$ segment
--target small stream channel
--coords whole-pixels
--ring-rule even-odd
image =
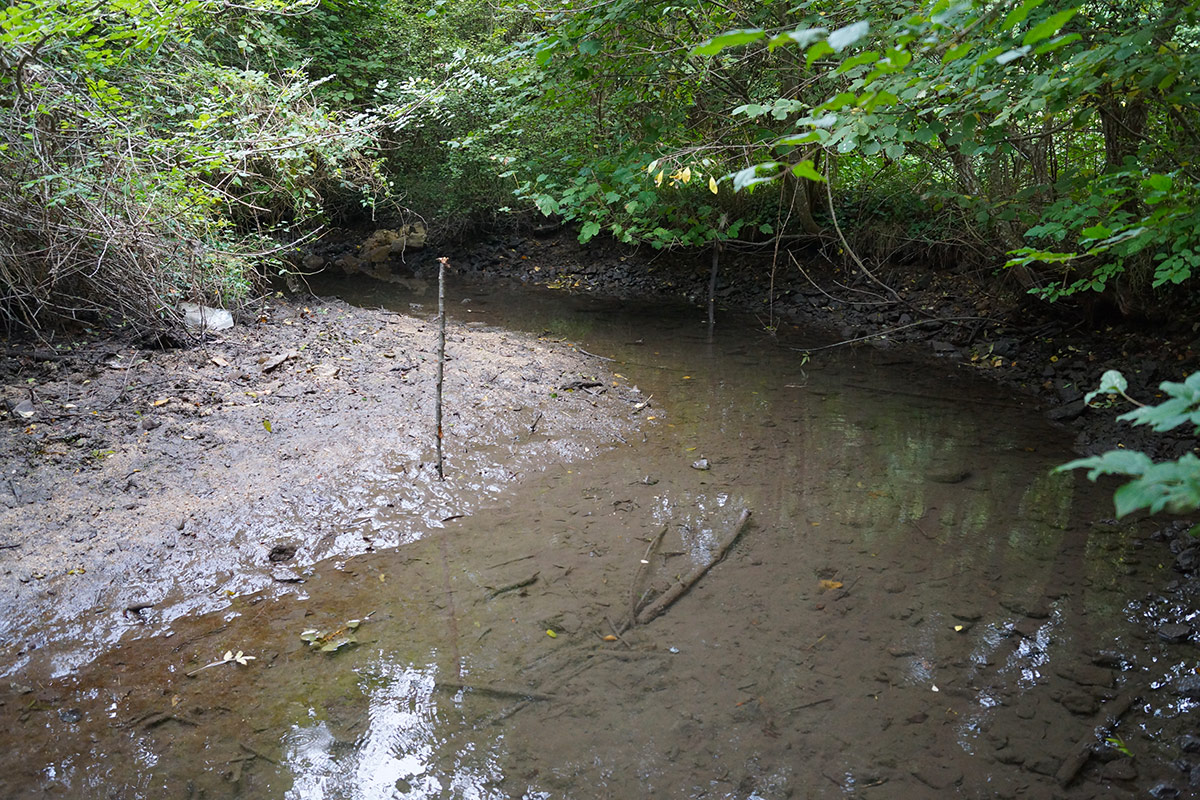
[[[1170,645],[1152,635],[1156,618],[1185,614],[1157,594],[1167,582],[1143,527],[1093,521],[1108,515],[1110,491],[1049,470],[1070,457],[1070,440],[1028,403],[957,368],[871,347],[821,351],[806,364],[791,347],[816,344],[810,332],[785,329],[772,338],[753,319],[723,318],[709,342],[701,311],[478,286],[452,289],[452,316],[573,341],[650,398],[639,434],[606,442],[586,461],[551,465],[469,516],[447,521],[400,548],[317,564],[295,595],[237,597],[224,612],[172,621],[169,630],[126,642],[65,681],[71,701],[53,709],[8,707],[0,786],[5,797],[484,798],[1139,797],[1169,773],[1178,749],[1165,731],[1192,702],[1166,689],[1196,666],[1193,645]],[[357,303],[431,314],[437,301],[424,287],[340,283],[316,287]],[[727,554],[656,620],[626,628],[632,610],[712,558],[731,536],[743,508],[753,516]],[[1125,707],[1112,748],[1071,767],[1113,709]],[[356,644],[322,654],[300,639],[306,629],[330,636],[354,618]],[[184,671],[227,650],[255,655],[247,665],[224,664],[185,678]],[[374,525],[414,524],[394,511],[375,516]],[[451,429],[447,447],[452,480],[455,438]]]

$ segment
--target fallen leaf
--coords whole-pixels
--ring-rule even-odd
[[[267,419],[263,419],[262,424],[268,433],[273,433],[271,422]]]
[[[551,638],[557,638],[557,635],[555,631],[551,629],[547,629],[546,634]]]
[[[275,369],[285,362],[298,356],[299,352],[295,350],[289,350],[284,353],[275,356],[265,361],[262,367],[262,372],[266,373]]]
[[[152,405],[155,407],[161,407],[169,402],[169,398],[161,398],[154,401]]]
[[[603,641],[608,642],[613,642],[618,641],[618,637],[614,635],[610,634],[603,637]]]
[[[828,579],[823,579],[818,582],[821,589],[826,591],[838,589],[842,588],[844,584],[842,582]]]
[[[214,356],[209,360],[218,366],[223,367],[229,367],[229,362],[225,359],[220,356]]]
[[[954,629],[956,632],[960,632],[964,630],[964,626],[962,625],[956,625],[955,624]]]

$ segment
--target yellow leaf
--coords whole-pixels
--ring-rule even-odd
[[[709,190],[714,194],[718,194],[718,186],[717,182],[714,177],[710,176],[709,180],[708,185]]]
[[[698,448],[695,446],[684,448],[688,452],[692,452],[696,450],[697,449]]]
[[[557,638],[557,635],[555,631],[551,629],[547,629],[546,634],[551,638]]]
[[[691,174],[690,167],[685,167],[683,171],[680,174],[680,180],[685,184],[689,183],[691,178]]]
[[[960,632],[964,630],[964,626],[962,625],[956,625],[955,624],[954,629],[956,632]]]
[[[169,402],[169,398],[161,398],[153,402],[153,407],[159,407],[164,405]]]
[[[263,426],[268,433],[273,433],[271,422],[267,419],[263,419],[262,422]]]
[[[614,635],[610,634],[603,637],[603,641],[608,642],[613,642],[618,641],[618,637]]]
[[[844,584],[842,582],[828,579],[821,579],[819,583],[822,590],[833,590],[842,588]]]
[[[655,177],[655,183],[657,187],[661,187],[664,177],[664,171],[660,170]]]
[[[657,160],[652,160],[648,165],[646,169],[647,174],[652,174],[657,166]]]

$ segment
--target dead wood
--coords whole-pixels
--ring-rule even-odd
[[[635,610],[634,618],[637,624],[645,625],[657,618],[681,597],[715,565],[721,561],[727,552],[737,540],[749,519],[751,513],[749,509],[744,509],[738,519],[731,534],[706,563],[694,569],[687,575],[680,579],[657,598],[639,611]]]
[[[1095,727],[1091,734],[1084,737],[1076,748],[1063,762],[1055,775],[1057,782],[1064,788],[1073,782],[1092,756],[1097,743],[1106,738],[1122,717],[1132,706],[1137,698],[1132,694],[1126,694],[1118,697],[1102,710],[1103,722]]]

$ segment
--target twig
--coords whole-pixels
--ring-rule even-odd
[[[635,624],[641,600],[640,593],[640,588],[646,572],[648,572],[651,558],[667,532],[668,526],[664,524],[657,535],[651,541],[647,547],[631,583],[629,595],[630,605],[630,613],[629,624],[621,632]]]
[[[830,344],[812,347],[793,347],[787,348],[799,352],[813,352],[838,347],[887,335],[909,328],[923,325],[953,321],[972,320],[980,318],[973,316],[965,317],[933,318],[910,323]]]
[[[494,599],[500,595],[530,586],[538,580],[539,572],[534,572],[531,576],[520,581],[503,586],[492,591],[488,596],[488,600]]]
[[[612,362],[616,362],[617,359],[596,354],[587,351],[580,347],[576,347],[577,351],[587,356],[605,361]]]
[[[278,761],[267,756],[255,749],[251,747],[244,742],[239,740],[239,745],[253,757],[263,760],[269,763],[278,765]]]
[[[681,597],[715,565],[721,561],[727,552],[737,540],[749,519],[751,514],[750,509],[744,509],[735,525],[732,533],[718,549],[710,560],[679,580],[651,603],[635,615],[636,623],[644,625],[657,618]]]
[[[460,681],[439,681],[434,684],[436,689],[444,691],[467,691],[497,698],[516,699],[527,701],[549,701],[557,699],[555,695],[542,693],[521,689],[516,689],[487,685],[468,684]]]

